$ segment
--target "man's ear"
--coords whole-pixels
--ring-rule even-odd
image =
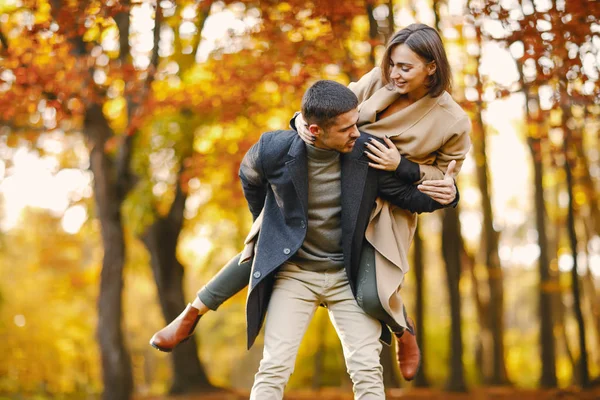
[[[321,137],[323,133],[323,131],[318,125],[314,124],[310,124],[308,127],[309,130],[311,134],[317,138]]]

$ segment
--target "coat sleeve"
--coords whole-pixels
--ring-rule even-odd
[[[243,192],[254,220],[256,220],[263,209],[267,191],[268,183],[264,171],[261,158],[261,148],[263,139],[262,136],[258,143],[252,146],[245,155],[240,166],[239,175],[241,181]]]
[[[404,181],[398,178],[394,172],[382,171],[378,171],[378,195],[383,198],[389,201],[393,204],[414,213],[432,212],[439,209],[446,207],[437,202],[427,195],[419,191],[415,185]],[[456,190],[456,196],[453,202],[446,206],[447,207],[455,207],[459,199],[458,187]]]
[[[437,152],[436,159],[433,165],[420,165],[420,179],[415,183],[420,183],[425,180],[438,180],[443,179],[449,163],[453,160],[456,160],[455,176],[458,174],[467,155],[471,146],[470,136],[471,128],[471,124],[467,114],[454,123],[449,129],[443,140],[443,144]]]

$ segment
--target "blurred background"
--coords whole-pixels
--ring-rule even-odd
[[[445,0],[152,1],[0,0],[0,388],[0,398],[99,398],[116,400],[227,388],[248,392],[261,356],[261,340],[248,352],[245,345],[245,291],[201,320],[194,338],[170,356],[148,346],[150,336],[179,314],[201,285],[240,250],[251,219],[236,175],[242,156],[264,131],[286,128],[308,85],[321,78],[353,82],[379,63],[387,37],[414,21],[428,24],[440,30],[454,71],[453,96],[471,116],[473,146],[458,179],[462,199],[458,208],[421,216],[412,251],[412,270],[403,290],[409,312],[415,319],[425,362],[417,379],[409,384],[400,380],[393,348],[385,348],[382,357],[387,388],[403,387],[401,394],[422,386],[455,393],[496,386],[527,390],[594,387],[600,374],[600,20],[600,3],[586,0]],[[306,334],[288,390],[333,388],[352,395],[339,342],[325,312],[320,309]]]

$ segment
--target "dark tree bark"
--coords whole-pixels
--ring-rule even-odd
[[[449,208],[444,211],[442,234],[442,251],[445,262],[451,314],[450,358],[449,363],[450,374],[446,388],[450,391],[459,392],[465,392],[467,389],[464,376],[464,365],[462,360],[463,350],[461,319],[461,302],[460,298],[459,285],[461,274],[461,257],[460,250],[462,247],[462,238],[460,230],[459,214],[457,208]]]
[[[368,1],[366,4],[366,11],[369,21],[369,39],[371,43],[371,48],[369,56],[371,66],[375,66],[375,46],[374,44],[377,39],[378,33],[378,26],[377,22],[374,17],[373,13],[374,7],[372,2]]]
[[[374,67],[376,62],[375,53],[375,44],[379,39],[385,45],[393,34],[395,33],[394,10],[392,0],[388,0],[386,5],[388,9],[388,14],[387,19],[381,26],[375,18],[373,13],[375,4],[370,1],[366,2],[366,11],[369,21],[369,40],[371,44],[371,48],[369,56],[370,64]]]
[[[540,279],[539,288],[539,311],[540,319],[539,340],[541,356],[542,372],[540,379],[540,386],[547,388],[557,388],[556,363],[553,312],[553,297],[557,294],[553,288],[557,286],[556,277],[553,277],[550,271],[549,248],[546,226],[546,208],[544,196],[543,177],[542,147],[540,124],[532,117],[529,105],[531,100],[530,89],[524,82],[520,62],[518,65],[525,94],[527,129],[534,127],[536,134],[527,133],[527,143],[531,154],[534,173],[534,197],[536,228],[538,235],[538,243],[540,250],[540,254],[538,267]]]
[[[388,0],[387,4],[388,8],[388,15],[387,22],[388,24],[386,33],[385,38],[385,45],[396,31],[395,25],[394,8],[394,4],[393,0]]]
[[[126,400],[130,398],[133,388],[133,382],[131,362],[124,344],[122,326],[121,328],[122,309],[123,269],[125,261],[125,246],[121,214],[121,207],[125,193],[119,189],[116,181],[114,161],[105,153],[104,146],[112,132],[104,116],[100,105],[90,105],[87,110],[84,121],[84,129],[91,145],[90,164],[94,177],[94,191],[98,216],[100,222],[104,251],[102,266],[98,304],[98,319],[97,336],[100,347],[104,389],[102,397],[105,400]]]
[[[149,252],[153,274],[157,287],[162,313],[167,323],[176,318],[183,310],[186,304],[183,288],[183,280],[184,270],[176,255],[177,243],[183,226],[185,203],[187,196],[181,189],[181,168],[177,181],[175,197],[167,217],[157,217],[152,225],[148,227],[141,238]],[[193,335],[189,340],[176,347],[172,354],[173,381],[170,390],[171,394],[212,391],[216,389],[210,382],[203,366],[198,356],[198,348],[196,339]],[[183,55],[180,70],[188,70],[195,62],[195,56],[200,42],[200,38],[206,19],[210,13],[212,2],[204,2],[198,6],[197,26],[198,32],[193,42],[194,51],[189,55]],[[155,19],[154,42],[151,63],[155,72],[159,62],[158,48],[160,37],[160,26],[162,22],[162,12],[158,6]],[[154,74],[149,74],[147,86],[150,87]],[[184,110],[184,117],[190,117],[189,112]],[[182,154],[182,160],[190,154]],[[192,149],[191,140],[188,148]],[[179,43],[178,37],[175,43]]]
[[[531,154],[534,168],[534,175],[536,227],[538,234],[538,243],[540,250],[539,264],[538,266],[540,278],[539,289],[540,341],[540,345],[542,368],[542,374],[540,378],[540,386],[547,388],[552,388],[557,387],[555,347],[553,313],[552,314],[553,281],[550,271],[548,255],[548,243],[546,231],[544,191],[542,182],[543,178],[543,167],[542,160],[541,143],[540,139],[529,136],[527,140]]]
[[[573,301],[573,306],[578,328],[579,350],[580,350],[578,367],[577,371],[580,385],[585,388],[590,385],[586,339],[585,324],[581,304],[581,293],[579,283],[577,252],[578,242],[575,227],[575,213],[573,197],[573,188],[574,182],[572,170],[574,162],[571,152],[570,146],[572,133],[567,126],[566,117],[569,111],[567,107],[563,107],[563,128],[564,132],[563,145],[564,157],[565,155],[564,169],[566,174],[568,199],[568,214],[567,221],[568,235],[573,263],[571,273]]]
[[[142,240],[150,254],[152,270],[157,287],[161,309],[166,321],[169,322],[176,318],[183,310],[186,304],[182,286],[184,270],[176,255],[176,248],[183,224],[186,197],[178,180],[176,191],[176,195],[169,213],[166,217],[158,217],[142,236]],[[176,347],[172,354],[173,380],[170,393],[184,393],[200,391],[211,391],[215,389],[210,383],[203,367],[198,357],[197,344],[194,335],[189,340]]]
[[[503,273],[498,253],[498,235],[493,226],[493,214],[489,184],[485,129],[482,118],[483,104],[481,98],[477,102],[477,110],[473,127],[473,147],[477,170],[477,178],[481,193],[481,201],[483,216],[484,262],[488,270],[489,301],[487,305],[487,322],[484,326],[488,327],[493,339],[492,348],[492,367],[491,376],[487,376],[487,384],[502,385],[509,383],[504,356],[504,308],[503,285]],[[476,88],[479,94],[483,93],[482,81],[478,69],[476,75]],[[478,45],[482,45],[480,27],[476,27]],[[479,56],[476,61],[479,65]]]
[[[416,294],[415,303],[416,301],[415,310],[416,338],[421,351],[421,366],[415,378],[415,387],[428,387],[429,385],[425,372],[425,353],[424,326],[424,292],[425,282],[424,269],[423,242],[420,233],[419,223],[417,223],[413,241],[414,245],[413,250],[413,267],[415,275]]]
[[[483,215],[484,261],[488,271],[488,285],[490,294],[487,306],[487,320],[484,326],[488,327],[493,339],[492,348],[492,370],[487,383],[494,385],[508,384],[508,380],[504,357],[504,326],[503,273],[498,254],[498,235],[493,226],[493,215],[490,192],[488,185],[488,172],[484,128],[481,118],[481,111],[478,111],[474,125],[473,134],[473,144],[477,167],[477,178],[481,193],[481,199]]]

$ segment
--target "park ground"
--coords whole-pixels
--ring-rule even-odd
[[[387,400],[409,400],[516,400],[569,400],[573,399],[592,400],[600,400],[600,388],[584,391],[576,388],[555,390],[528,390],[509,388],[478,388],[465,393],[452,393],[429,389],[392,389],[387,391]],[[300,391],[287,393],[284,400],[353,400],[352,393],[336,389],[325,389],[320,391]],[[136,398],[136,400],[237,400],[248,399],[249,392],[233,391],[212,394],[175,396],[157,396]]]

